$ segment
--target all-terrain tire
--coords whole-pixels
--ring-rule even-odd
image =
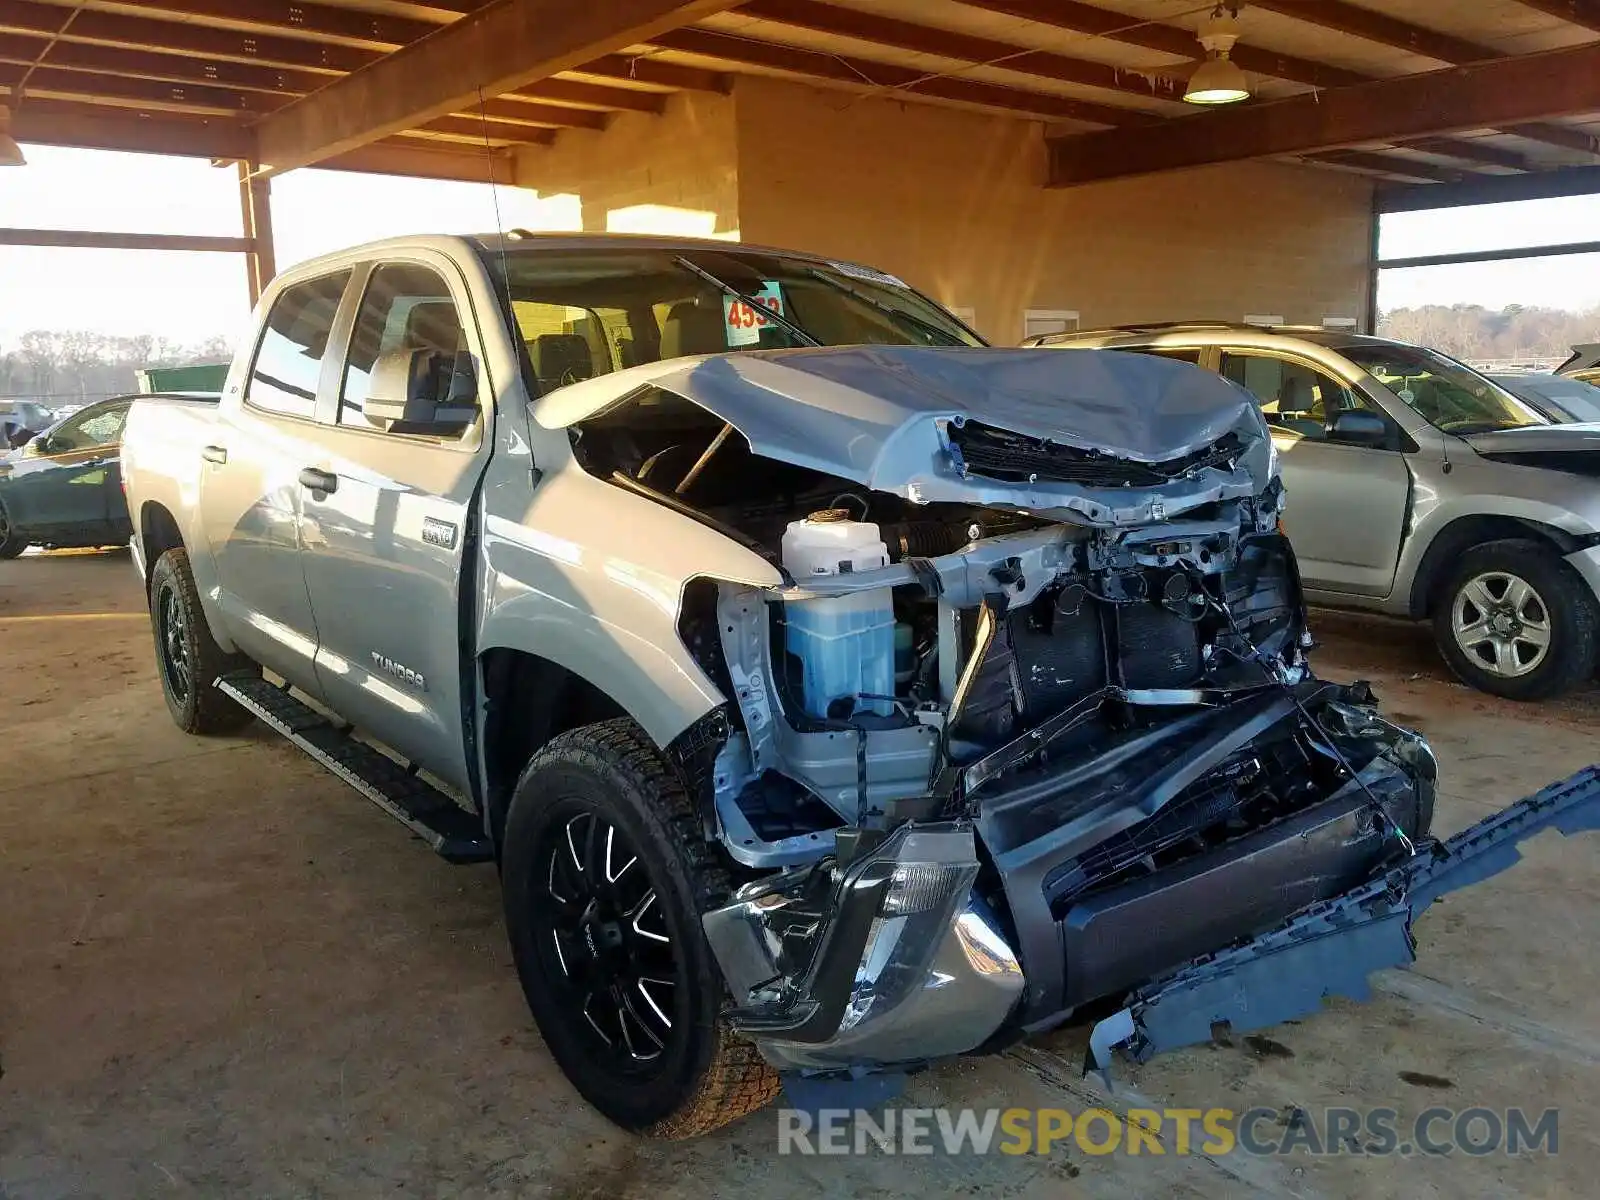
[[[29,543],[20,533],[12,527],[3,505],[0,503],[0,560],[14,559],[26,549]]]
[[[699,1136],[767,1105],[779,1091],[779,1079],[751,1042],[732,1033],[720,1013],[728,998],[699,917],[726,897],[729,883],[704,839],[702,826],[678,777],[643,731],[629,719],[615,719],[579,728],[556,737],[533,757],[517,782],[506,821],[500,866],[508,932],[524,993],[549,1050],[576,1089],[605,1116],[623,1128],[651,1137],[673,1139]],[[677,973],[671,1001],[671,1031],[650,1067],[615,1062],[620,1056],[574,997],[581,988],[566,971],[568,953],[585,954],[582,944],[553,960],[549,948],[562,936],[549,891],[557,865],[546,856],[552,837],[572,835],[584,820],[599,821],[628,848],[660,903],[661,941],[670,938]]]
[[[1439,649],[1455,674],[1469,685],[1489,693],[1517,700],[1535,700],[1565,692],[1593,675],[1600,638],[1600,617],[1594,597],[1583,579],[1544,544],[1526,539],[1505,539],[1484,543],[1468,550],[1450,568],[1437,593],[1432,616],[1435,639]],[[1476,654],[1463,646],[1457,634],[1458,606],[1467,590],[1487,579],[1488,599],[1495,600],[1502,580],[1524,580],[1536,597],[1527,608],[1528,615],[1543,610],[1546,646],[1542,659],[1522,674],[1511,674],[1492,666],[1493,648],[1483,647]]]
[[[207,735],[237,731],[249,723],[251,714],[214,686],[216,678],[226,674],[260,670],[246,656],[224,653],[211,635],[201,604],[185,549],[173,548],[161,555],[150,576],[149,599],[158,670],[166,703],[175,723],[187,733]]]

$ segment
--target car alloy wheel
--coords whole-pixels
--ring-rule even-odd
[[[180,705],[190,698],[193,679],[184,611],[175,589],[165,586],[159,591],[157,619],[162,668],[169,686]]]
[[[654,883],[624,832],[575,797],[555,808],[540,834],[536,855],[535,923],[540,954],[576,1036],[584,1043],[586,1055],[597,1068],[625,1076],[647,1075],[681,1034],[674,1021],[677,991],[686,985]]]
[[[1452,605],[1452,631],[1460,650],[1476,665],[1487,672],[1505,678],[1515,678],[1534,672],[1547,657],[1553,636],[1549,609],[1537,590],[1522,577],[1505,571],[1491,571],[1469,578],[1458,591]]]

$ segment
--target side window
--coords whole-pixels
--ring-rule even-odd
[[[1132,352],[1165,358],[1199,365],[1202,351],[1198,348],[1160,347],[1131,347]]]
[[[111,407],[99,408],[81,413],[63,424],[51,437],[50,453],[63,453],[116,443],[119,439],[129,410],[127,404]]]
[[[323,358],[333,321],[350,275],[347,270],[288,287],[278,296],[269,315],[247,385],[245,400],[254,407],[272,412],[307,418],[314,416]]]
[[[369,393],[374,364],[384,355],[400,351],[430,350],[470,364],[470,353],[457,307],[444,280],[432,268],[410,263],[389,263],[379,266],[371,276],[356,317],[341,386],[338,419],[340,423],[391,428],[386,421],[367,420],[363,409]]]
[[[1297,362],[1258,354],[1243,354],[1224,351],[1221,360],[1221,373],[1255,394],[1269,425],[1292,432],[1306,439],[1325,440],[1327,424],[1343,411],[1360,410],[1381,414],[1369,401],[1329,376]]]

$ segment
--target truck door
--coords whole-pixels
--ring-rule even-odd
[[[273,301],[249,370],[239,396],[227,395],[211,442],[195,450],[202,456],[202,517],[218,580],[217,607],[226,632],[247,654],[314,696],[321,695],[314,664],[317,634],[301,562],[299,532],[302,498],[298,472],[319,453],[315,437],[318,398],[335,387],[336,368],[326,351],[352,271],[344,270],[286,286]]]
[[[341,716],[447,782],[468,791],[463,733],[461,589],[473,586],[462,574],[471,505],[490,451],[488,385],[480,370],[483,359],[459,274],[446,258],[419,253],[415,259],[383,262],[371,270],[352,324],[332,422],[320,426],[318,447],[299,466],[318,475],[303,477],[302,560],[319,638],[317,669],[327,703]],[[467,363],[477,380],[478,418],[457,436],[437,436],[364,410],[372,370],[379,357],[414,349],[454,356],[458,374]]]
[[[1397,427],[1363,394],[1308,363],[1263,351],[1225,350],[1221,357],[1221,372],[1254,393],[1261,404],[1279,454],[1288,503],[1282,522],[1295,550],[1306,586],[1315,590],[1383,596],[1391,591],[1409,503],[1411,473],[1399,448]],[[1383,445],[1342,442],[1333,424],[1339,413],[1353,410],[1376,415],[1390,426],[1390,440]]]

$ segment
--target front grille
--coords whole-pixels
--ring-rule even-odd
[[[1021,435],[974,421],[949,427],[951,455],[962,476],[973,474],[1008,482],[1070,482],[1096,487],[1157,486],[1208,467],[1230,468],[1242,447],[1237,435],[1229,433],[1207,448],[1160,463],[1143,463]]]

